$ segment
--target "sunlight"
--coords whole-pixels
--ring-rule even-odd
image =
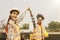
[[[55,1],[55,5],[60,5],[60,0],[53,0]]]

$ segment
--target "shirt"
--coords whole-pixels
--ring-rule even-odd
[[[33,38],[36,39],[41,39],[39,40],[43,39],[46,33],[45,27],[41,26],[43,25],[38,25],[37,23],[35,31],[34,35],[35,34]],[[48,35],[48,34],[47,33],[47,35]]]

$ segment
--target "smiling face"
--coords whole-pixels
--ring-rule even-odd
[[[35,17],[37,17],[37,22],[40,26],[41,25],[43,20],[44,20],[44,16],[41,14],[39,14]]]
[[[14,11],[10,14],[10,15],[13,20],[16,21],[17,20],[18,12]]]
[[[40,16],[37,20],[39,25],[43,24],[42,23],[42,18]]]

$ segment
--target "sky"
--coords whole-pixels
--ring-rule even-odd
[[[33,15],[36,21],[37,21],[36,18],[37,13],[38,14],[42,14],[45,18],[43,22],[44,27],[45,26],[48,26],[48,22],[49,23],[52,21],[56,21],[60,22],[60,17],[59,19],[60,15],[60,0],[0,0],[0,21],[4,19],[7,21],[9,15],[9,11],[13,8],[18,8],[20,10],[20,14],[21,14],[29,7],[30,7]],[[29,13],[30,12],[26,12],[26,14],[22,22],[20,23],[21,25],[26,22],[30,24],[30,30],[33,29],[31,19]]]

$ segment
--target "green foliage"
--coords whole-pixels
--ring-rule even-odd
[[[51,21],[48,25],[48,29],[51,31],[60,31],[60,22]]]
[[[22,29],[29,29],[29,24],[26,23],[22,25]]]

